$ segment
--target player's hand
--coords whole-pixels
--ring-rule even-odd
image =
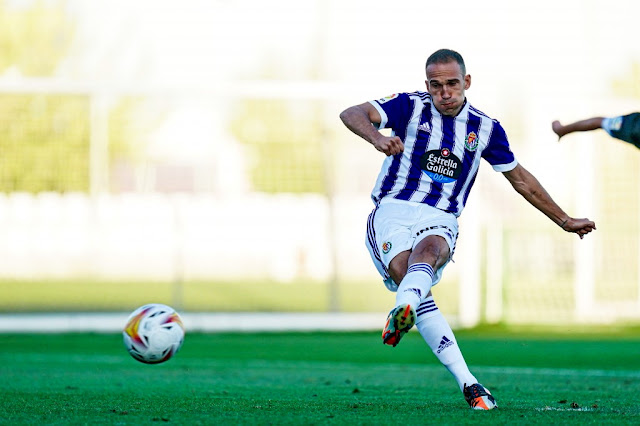
[[[374,147],[379,151],[382,152],[388,156],[398,154],[404,151],[404,145],[401,139],[397,136],[388,137],[386,136],[381,136],[373,142]]]
[[[552,129],[554,133],[558,136],[558,140],[559,140],[565,135],[564,130],[564,126],[557,120],[556,120],[552,122]]]
[[[591,232],[597,228],[594,222],[590,220],[585,218],[581,219],[570,218],[562,225],[562,229],[566,231],[578,234],[581,239],[583,239],[585,235]]]

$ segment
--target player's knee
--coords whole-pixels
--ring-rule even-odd
[[[445,263],[449,256],[449,248],[445,239],[439,236],[434,235],[427,237],[418,244],[414,249],[409,259],[410,263],[428,263],[437,269]]]

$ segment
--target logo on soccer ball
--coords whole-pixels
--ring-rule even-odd
[[[391,242],[386,242],[382,244],[382,247],[383,253],[387,254],[391,250],[392,246]]]
[[[474,151],[477,149],[478,145],[478,138],[476,133],[472,131],[467,136],[465,142],[465,148],[470,151]]]
[[[153,303],[137,308],[129,317],[123,331],[124,346],[133,358],[143,363],[152,364],[162,363],[172,358],[182,345],[185,333],[182,321],[178,313],[172,308],[166,305]]]

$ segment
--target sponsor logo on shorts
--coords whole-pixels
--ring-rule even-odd
[[[420,235],[425,232],[437,229],[444,229],[446,235],[453,239],[453,232],[445,225],[436,225],[425,228],[424,228],[416,232],[416,237]]]
[[[465,148],[470,151],[474,151],[477,149],[478,145],[478,138],[476,133],[472,131],[467,136],[465,142]]]
[[[462,171],[462,163],[447,147],[440,150],[431,150],[426,152],[422,157],[420,163],[422,169],[434,182],[445,183],[452,182],[458,179]]]
[[[383,253],[387,254],[391,250],[392,246],[391,242],[386,242],[382,244],[382,247]]]

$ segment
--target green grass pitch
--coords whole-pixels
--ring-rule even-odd
[[[126,354],[120,334],[0,334],[0,382],[2,386],[0,424],[94,424],[267,425],[507,424],[640,424],[640,338],[637,333],[568,336],[543,333],[525,335],[502,330],[491,332],[458,331],[459,344],[473,372],[493,393],[501,407],[491,412],[470,411],[448,372],[437,361],[417,332],[410,332],[396,349],[382,346],[378,332],[326,333],[187,334],[183,348],[172,360],[160,365],[142,365]]]

